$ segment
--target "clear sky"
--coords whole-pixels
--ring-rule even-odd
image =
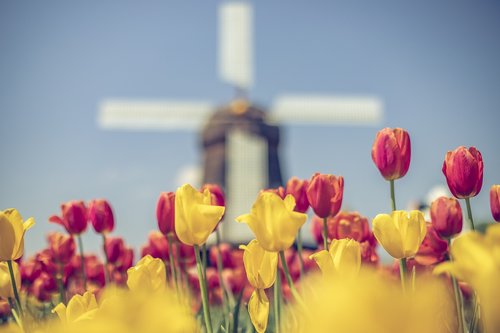
[[[175,190],[177,174],[185,167],[199,162],[196,132],[136,132],[104,131],[98,128],[96,121],[98,103],[107,97],[206,100],[224,102],[232,97],[232,88],[219,80],[217,72],[217,9],[220,1],[42,1],[22,1],[6,0],[0,2],[0,153],[4,157],[0,165],[0,208],[17,207],[24,217],[35,216],[38,225],[28,233],[26,247],[29,254],[43,246],[46,232],[60,228],[47,222],[49,215],[59,212],[59,203],[74,199],[107,198],[113,205],[117,220],[116,232],[136,247],[145,242],[148,232],[155,227],[155,204],[160,191]],[[474,145],[482,152],[485,163],[483,191],[471,202],[477,218],[490,219],[488,188],[500,180],[500,6],[497,1],[330,1],[255,1],[256,83],[250,97],[264,105],[270,104],[275,96],[286,93],[366,94],[379,96],[385,103],[384,126],[407,128],[412,138],[412,161],[408,175],[395,183],[398,201],[402,208],[411,200],[424,197],[432,186],[446,183],[440,170],[445,152],[461,145]],[[285,176],[309,177],[315,171],[345,176],[345,204],[369,217],[389,210],[388,185],[379,175],[371,160],[370,151],[377,127],[318,127],[299,126],[283,128],[285,142],[282,152]],[[100,240],[91,231],[84,239],[95,250]]]

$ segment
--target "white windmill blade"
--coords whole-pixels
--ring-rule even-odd
[[[160,130],[164,129],[173,130],[179,129],[188,130],[196,130],[200,128],[214,109],[214,104],[206,102],[180,101],[164,100],[153,101],[149,100],[105,100],[100,105],[97,122],[99,126],[104,129],[152,130]]]
[[[270,119],[278,123],[289,124],[341,125],[360,125],[375,126],[380,124],[383,116],[383,103],[379,98],[371,96],[346,96],[324,95],[287,95],[277,98],[272,106],[270,114]]]
[[[243,90],[247,90],[253,85],[253,29],[252,25],[253,19],[253,10],[249,3],[241,1],[234,1],[222,4],[219,8],[219,74],[223,80]]]

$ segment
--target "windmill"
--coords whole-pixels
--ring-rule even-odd
[[[370,126],[379,124],[383,114],[383,106],[381,100],[375,96],[307,95],[294,94],[278,96],[271,105],[267,113],[248,102],[247,95],[254,83],[253,70],[253,10],[250,4],[244,1],[232,1],[221,4],[219,8],[219,48],[219,74],[221,79],[234,86],[236,94],[235,98],[229,105],[217,108],[211,101],[147,100],[112,99],[104,100],[100,105],[97,121],[99,126],[106,130],[181,130],[198,131],[203,128],[205,133],[211,128],[225,126],[223,132],[223,144],[207,153],[208,147],[204,149],[205,179],[213,183],[213,178],[207,172],[208,164],[214,164],[218,174],[215,179],[220,179],[228,193],[226,219],[231,220],[238,215],[247,212],[260,189],[279,183],[281,179],[278,160],[271,163],[271,159],[275,156],[279,139],[279,129],[277,125],[291,125],[295,124],[315,126]],[[249,236],[246,228],[235,223],[225,223],[223,231],[223,238],[235,242],[247,241]],[[273,145],[268,137],[277,136],[277,140]]]

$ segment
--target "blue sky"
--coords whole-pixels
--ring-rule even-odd
[[[89,1],[73,2],[48,0],[44,1],[0,1],[0,112],[1,116],[0,151],[5,158],[0,167],[0,208],[17,207],[25,217],[34,216],[38,225],[28,233],[26,247],[29,254],[43,246],[45,233],[59,228],[47,222],[48,216],[59,211],[59,203],[73,199],[107,198],[115,208],[118,233],[135,246],[144,243],[148,232],[155,227],[155,204],[159,192],[176,188],[176,176],[183,167],[199,162],[196,134],[191,132],[136,132],[104,131],[96,126],[97,103],[106,98],[161,98],[206,100],[225,102],[232,97],[232,88],[219,80],[217,73],[217,8],[221,1]],[[255,8],[256,83],[250,97],[262,104],[270,104],[275,96],[286,93],[373,94],[383,99],[385,104],[384,126],[407,128],[412,138],[412,161],[408,175],[396,183],[398,201],[403,208],[411,199],[422,198],[433,185],[446,183],[440,170],[445,152],[461,145],[474,145],[482,152],[485,163],[484,189],[472,202],[476,217],[490,220],[488,192],[490,185],[500,182],[500,131],[500,5],[495,1],[365,1],[252,1]],[[370,151],[377,127],[284,127],[283,165],[286,176],[308,177],[315,171],[345,176],[345,203],[369,217],[389,210],[388,185],[379,175],[371,160]],[[95,250],[100,240],[91,232],[84,238]]]

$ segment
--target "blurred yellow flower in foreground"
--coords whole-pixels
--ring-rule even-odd
[[[328,251],[324,250],[317,252],[310,256],[317,264],[322,272],[326,276],[337,276],[350,277],[358,275],[361,265],[361,250],[360,245],[357,241],[350,239],[341,239],[339,240],[333,240]]]
[[[175,232],[180,241],[188,245],[201,245],[205,243],[209,235],[212,233],[224,214],[225,208],[226,207],[211,205],[212,196],[207,188],[202,194],[187,183],[177,189],[175,196]]]
[[[304,301],[307,308],[312,310],[310,315],[306,314],[298,304],[288,308],[284,315],[282,332],[303,333],[313,332],[318,333],[343,332],[356,333],[394,333],[457,332],[453,293],[447,282],[432,276],[417,276],[416,283],[416,293],[404,293],[396,279],[389,279],[384,275],[378,272],[362,268],[357,276],[347,279],[334,279],[336,277],[312,275],[305,279],[301,285]]]
[[[265,250],[274,252],[283,251],[292,246],[298,231],[306,221],[308,215],[294,211],[295,205],[295,200],[292,195],[288,195],[283,199],[275,193],[269,192],[261,192],[258,197],[251,210],[250,214],[241,215],[237,219],[238,222],[246,223],[253,232],[260,244]]]
[[[127,282],[128,287],[132,290],[143,290],[146,292],[153,292],[166,287],[166,270],[165,265],[161,259],[155,258],[149,255],[146,255],[134,266],[127,270],[128,277]]]
[[[93,293],[87,291],[84,295],[76,295],[72,297],[66,306],[62,303],[58,304],[53,310],[54,314],[55,312],[59,318],[63,323],[72,324],[87,320],[92,320],[94,317],[98,309],[97,301]]]
[[[12,285],[9,271],[8,266],[6,262],[2,262],[0,265],[0,298],[6,299],[10,298],[14,298],[14,293]],[[18,265],[14,260],[12,263],[14,275],[15,282],[18,289],[20,288],[21,284],[21,277]]]
[[[426,223],[422,212],[414,210],[409,212],[400,210],[394,211],[390,214],[380,214],[375,217],[372,222],[374,235],[377,240],[388,253],[393,257],[397,259],[407,258],[415,256],[426,234]]]
[[[269,301],[264,290],[271,287],[275,283],[278,261],[278,253],[266,251],[260,244],[258,240],[254,239],[247,245],[241,245],[240,248],[244,250],[243,259],[245,269],[249,283],[256,288],[252,294],[248,303],[248,311],[252,322],[257,332],[261,333],[266,331],[269,313]]]
[[[24,222],[19,212],[16,209],[12,208],[0,212],[0,261],[16,260],[23,255],[24,247],[24,233],[35,224],[34,219],[30,218]]]
[[[446,262],[441,264],[435,268],[434,272],[438,274],[446,272],[452,274],[459,280],[469,283],[478,295],[481,306],[481,315],[484,319],[484,323],[486,326],[485,332],[500,332],[500,319],[498,316],[498,310],[500,306],[500,224],[489,225],[486,231],[485,235],[475,232],[468,232],[455,239],[451,246],[451,254],[453,261]]]

